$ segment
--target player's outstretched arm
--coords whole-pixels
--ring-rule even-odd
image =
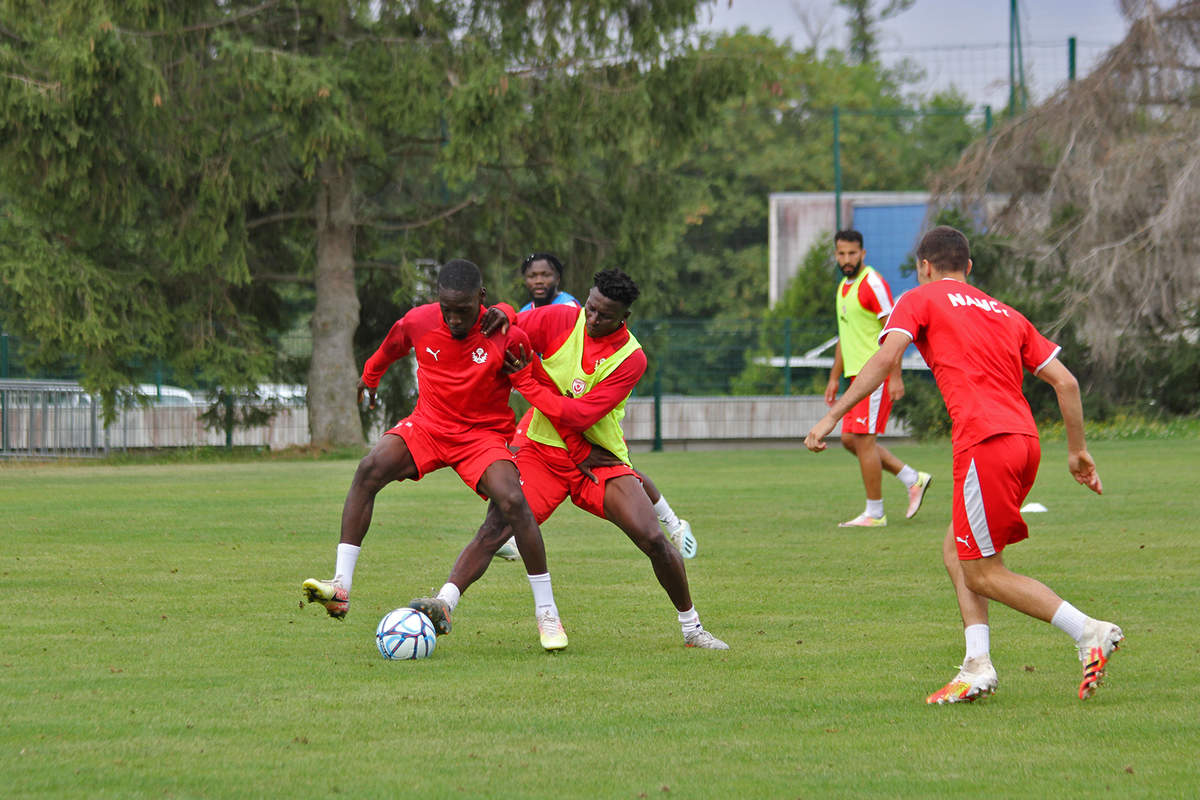
[[[1069,471],[1077,481],[1098,494],[1102,494],[1102,484],[1093,461],[1086,448],[1082,407],[1079,386],[1075,377],[1056,357],[1049,362],[1036,375],[1052,386],[1056,394],[1067,437]]]
[[[814,452],[819,452],[827,448],[824,439],[833,429],[839,420],[856,404],[880,386],[891,371],[910,341],[907,335],[899,331],[892,331],[884,340],[880,348],[866,363],[858,373],[845,393],[832,406],[825,416],[814,425],[805,438],[805,447]]]

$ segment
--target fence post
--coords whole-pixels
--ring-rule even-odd
[[[652,448],[652,452],[660,452],[663,450],[662,427],[661,413],[662,407],[662,393],[661,368],[656,369],[653,385],[654,399],[654,432]]]
[[[0,451],[7,452],[9,448],[8,443],[8,418],[7,395],[6,391],[0,391]],[[9,337],[7,333],[0,332],[0,378],[6,379],[9,375],[8,350],[8,343]]]
[[[790,358],[791,354],[791,325],[792,321],[790,317],[784,320],[784,384],[783,395],[786,397],[790,396],[792,378]]]
[[[225,446],[226,450],[232,450],[232,438],[234,419],[234,407],[232,395],[226,391],[223,398],[225,417],[224,423],[225,435]]]
[[[1068,81],[1073,83],[1076,79],[1076,48],[1077,42],[1076,37],[1072,36],[1068,38]]]

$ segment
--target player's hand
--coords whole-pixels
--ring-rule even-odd
[[[608,466],[618,466],[624,464],[622,460],[606,449],[594,444],[587,458],[576,467],[590,480],[594,483],[599,483],[598,479],[591,470],[595,467]]]
[[[1076,481],[1098,494],[1102,494],[1102,484],[1093,460],[1086,449],[1075,453],[1069,453],[1068,460],[1069,469]]]
[[[504,356],[504,365],[501,372],[506,375],[512,375],[526,368],[531,362],[532,354],[526,351],[523,343],[517,345],[516,351],[506,350]]]
[[[839,382],[831,379],[827,384],[824,395],[824,399],[827,405],[828,406],[832,406],[836,399],[839,386]]]
[[[893,403],[899,400],[905,396],[905,387],[902,378],[897,374],[893,379],[889,381],[889,397]]]
[[[500,308],[494,306],[486,310],[481,320],[480,327],[481,333],[486,337],[490,337],[497,333],[506,333],[510,325],[508,318]]]
[[[357,387],[357,403],[360,408],[362,407],[365,393],[369,395],[369,400],[368,409],[372,410],[376,408],[377,387],[368,387],[360,377]]]
[[[827,448],[827,444],[824,440],[833,427],[834,423],[830,422],[828,415],[817,422],[808,433],[804,441],[806,448],[813,452],[819,452],[823,451]]]

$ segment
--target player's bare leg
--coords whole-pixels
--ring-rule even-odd
[[[697,552],[698,546],[688,521],[677,516],[675,512],[649,476],[635,469],[637,475],[651,503],[659,522],[666,528],[667,535],[672,544],[683,554],[684,558],[694,558]]]
[[[371,522],[375,497],[382,488],[393,481],[416,478],[418,474],[415,463],[403,438],[393,434],[385,434],[365,458],[358,465],[344,504],[334,577],[328,581],[312,578],[303,581],[302,588],[306,601],[323,605],[330,616],[342,620],[348,612],[350,591],[359,551]]]
[[[483,575],[497,550],[513,535],[517,538],[535,601],[535,614],[542,646],[548,650],[558,650],[567,647],[567,638],[554,601],[543,541],[536,521],[521,491],[517,469],[510,461],[498,461],[487,468],[480,482],[480,489],[491,498],[484,522],[456,560],[447,582],[436,598],[417,598],[409,606],[446,617],[446,633],[449,628],[449,616],[464,591]]]
[[[692,601],[682,555],[668,540],[659,526],[657,517],[639,480],[633,475],[622,475],[605,481],[604,506],[605,516],[625,533],[651,561],[656,576],[677,610],[686,645],[710,649],[729,649],[727,645],[702,628]]]
[[[403,437],[392,434],[384,434],[367,456],[359,462],[343,507],[340,542],[360,546],[370,526],[375,498],[379,491],[391,482],[416,478],[418,473],[414,460]]]
[[[990,661],[988,625],[988,599],[968,589],[958,554],[951,524],[944,539],[942,552],[944,565],[955,591],[967,643],[967,652],[956,676],[949,682],[926,698],[928,704],[938,704],[968,702],[994,693],[998,683],[996,672]]]
[[[1003,563],[1001,553],[976,560],[961,562],[967,588],[976,593],[1005,604],[1030,616],[1050,623],[1074,638],[1083,667],[1083,677],[1078,693],[1081,700],[1092,696],[1104,676],[1108,658],[1124,638],[1123,632],[1115,624],[1089,617],[1065,601],[1046,585],[1030,577],[1009,571]]]

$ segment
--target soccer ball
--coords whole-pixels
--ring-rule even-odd
[[[409,660],[425,658],[433,652],[436,642],[436,632],[432,623],[426,615],[415,609],[404,607],[393,610],[383,617],[377,628],[376,637],[378,649],[385,659],[394,660]]]

